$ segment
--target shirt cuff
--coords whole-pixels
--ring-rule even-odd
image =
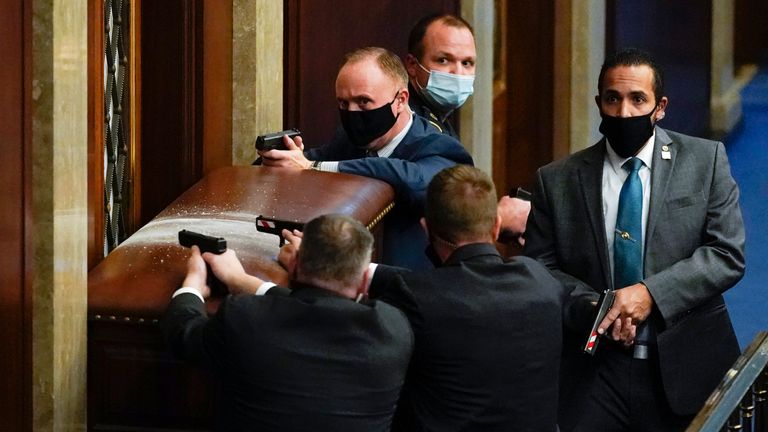
[[[196,295],[202,302],[206,302],[200,291],[195,288],[189,287],[182,287],[174,292],[172,296],[172,299],[178,296],[179,295],[187,293]]]
[[[262,296],[260,295],[264,295],[273,287],[277,285],[271,282],[263,282],[257,289],[256,293],[253,295]]]
[[[339,171],[338,167],[339,163],[338,161],[325,161],[320,163],[318,167],[320,171],[331,172],[339,172]]]

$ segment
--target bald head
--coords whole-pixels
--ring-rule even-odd
[[[407,86],[408,76],[402,63],[396,55],[383,48],[369,47],[351,52],[346,56],[338,73],[335,85],[336,95],[339,109],[343,112],[364,111],[372,111],[389,104],[395,122],[390,129],[385,131],[376,131],[372,135],[376,138],[366,137],[352,140],[357,146],[372,150],[378,150],[392,140],[407,124],[410,119],[408,104],[409,95]],[[364,126],[371,123],[364,121],[360,123]],[[342,117],[342,124],[347,128]],[[361,116],[355,114],[356,119]]]

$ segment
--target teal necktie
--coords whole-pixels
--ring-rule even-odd
[[[638,173],[644,163],[639,158],[633,157],[622,166],[629,174],[622,187],[620,193],[614,240],[614,288],[618,289],[632,285],[641,281],[643,277],[642,222],[642,213],[643,195],[642,184]],[[652,331],[647,321],[637,328],[634,357],[640,359],[648,359],[648,346],[652,338]]]
[[[642,208],[643,196],[642,185],[638,172],[643,165],[643,161],[636,157],[629,160],[622,166],[629,174],[620,191],[618,209],[614,239],[614,289],[622,288],[636,283],[642,280],[643,274],[642,247]]]

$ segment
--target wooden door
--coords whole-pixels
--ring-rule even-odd
[[[380,46],[388,49],[403,57],[407,52],[407,40],[411,27],[423,16],[434,13],[444,13],[459,14],[459,0],[422,0],[418,1],[396,0],[365,1],[355,0],[287,0],[285,20],[285,114],[284,127],[289,128],[296,127],[302,131],[306,147],[314,147],[326,143],[339,123],[334,84],[339,65],[344,55],[352,50],[368,46]]]
[[[3,250],[0,256],[0,346],[2,350],[0,357],[0,421],[3,430],[31,430],[31,310],[29,290],[25,289],[26,253],[24,228],[26,209],[25,183],[29,180],[25,164],[28,148],[25,144],[25,114],[24,109],[28,83],[25,79],[25,53],[29,55],[24,35],[31,23],[29,10],[25,11],[25,2],[0,0],[0,56],[3,62],[0,72],[0,166],[0,197],[3,203],[0,220]]]
[[[216,0],[141,1],[141,30],[140,41],[141,71],[140,134],[141,148],[139,160],[141,173],[140,224],[143,225],[206,173],[218,167],[231,164],[232,2]]]
[[[532,191],[534,175],[537,168],[551,161],[553,156],[553,119],[554,49],[554,2],[497,0],[497,59],[495,75],[493,153],[493,178],[499,194],[506,194],[511,188],[520,186]]]
[[[751,64],[768,64],[768,26],[765,25],[764,18],[768,16],[768,2],[761,0],[734,0],[734,63],[736,67]]]

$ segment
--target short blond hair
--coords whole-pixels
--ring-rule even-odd
[[[305,279],[343,285],[348,287],[353,286],[360,278],[370,262],[373,243],[373,237],[367,229],[358,221],[348,216],[337,214],[321,215],[313,219],[304,226],[302,243],[298,253],[298,271]]]
[[[377,47],[364,47],[346,54],[339,69],[349,64],[353,64],[370,58],[374,59],[382,72],[389,77],[401,88],[406,88],[408,81],[408,74],[400,58],[395,54],[385,48]]]
[[[497,216],[497,207],[495,187],[489,176],[480,169],[467,165],[457,165],[441,171],[432,179],[428,187],[425,211],[425,217],[430,233],[435,235],[444,240],[453,243],[482,240],[491,235]]]

